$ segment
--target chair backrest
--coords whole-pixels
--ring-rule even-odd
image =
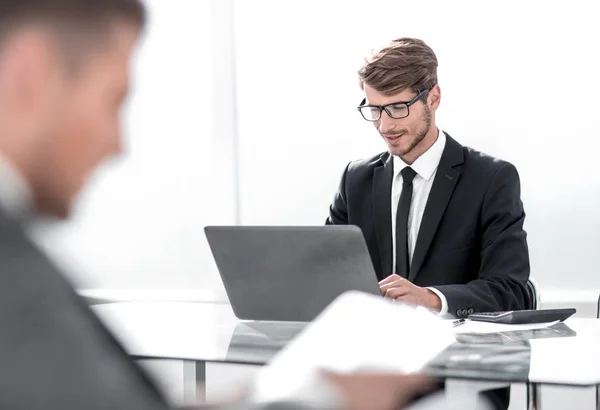
[[[536,310],[540,309],[541,302],[540,301],[540,294],[538,290],[538,286],[535,280],[530,277],[527,283],[527,288],[529,296],[530,305],[527,309]],[[600,299],[599,302],[600,304]]]

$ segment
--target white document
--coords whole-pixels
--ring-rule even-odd
[[[495,333],[531,330],[547,328],[559,322],[557,321],[543,323],[525,324],[500,324],[488,322],[467,320],[462,324],[453,328],[453,334],[472,333],[482,334],[491,333]],[[452,322],[448,321],[449,325]]]
[[[258,373],[254,392],[256,401],[267,401],[296,396],[299,389],[314,385],[317,369],[325,369],[343,373],[361,370],[377,370],[404,374],[417,372],[455,340],[451,329],[444,320],[426,309],[395,302],[377,296],[351,291],[340,296],[313,321],[306,329]]]

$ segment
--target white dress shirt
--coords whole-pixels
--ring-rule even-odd
[[[423,216],[425,208],[442,155],[446,144],[446,135],[438,129],[438,137],[432,146],[424,153],[410,166],[416,173],[413,183],[413,193],[408,220],[408,243],[409,263],[411,263],[420,226]],[[392,267],[396,267],[396,215],[403,184],[403,179],[401,173],[402,169],[408,166],[399,156],[393,156],[393,166],[394,174],[392,183],[391,200],[392,240],[393,263]],[[441,314],[447,313],[448,309],[447,299],[439,290],[430,287],[429,289],[435,293],[441,300]]]

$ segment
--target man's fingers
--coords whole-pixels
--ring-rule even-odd
[[[405,287],[399,287],[395,288],[391,288],[386,291],[384,295],[386,298],[395,299],[399,299],[404,296],[405,296],[409,293],[409,289]]]
[[[380,289],[383,296],[386,296],[388,291],[392,289],[402,287],[401,283],[397,282],[395,282],[382,286],[380,286]]]
[[[428,391],[438,387],[438,383],[430,377],[420,374],[412,374],[410,375],[406,375],[400,382],[401,384],[405,384],[409,389],[420,393],[424,393]]]
[[[406,279],[399,277],[400,278],[394,281],[379,286],[382,292],[382,294],[386,294],[385,293],[388,289],[400,287],[404,287],[409,283]]]
[[[390,283],[401,278],[399,275],[395,274],[392,274],[390,275],[379,282],[380,287],[382,285],[384,285]]]
[[[438,386],[434,379],[420,374],[414,374],[416,375],[397,376],[397,380],[395,381],[397,388],[395,391],[397,395],[398,400],[396,404],[399,407],[403,407],[411,402],[415,398],[432,391],[436,389]]]
[[[342,396],[348,408],[352,410],[356,409],[391,410],[402,408],[416,397],[436,388],[436,383],[431,379],[422,375],[397,375],[386,373],[379,373],[371,371],[364,372],[360,371],[352,374],[337,374],[326,371],[321,371],[322,375],[334,384]]]

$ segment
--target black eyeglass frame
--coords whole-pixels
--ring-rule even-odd
[[[410,106],[411,106],[422,99],[427,97],[429,93],[430,89],[425,89],[417,94],[413,99],[407,102],[402,101],[388,104],[382,106],[372,105],[365,105],[366,101],[366,98],[363,99],[360,104],[357,108],[361,115],[366,121],[373,122],[377,121],[381,119],[382,112],[385,110],[389,117],[395,119],[400,119],[408,117],[410,114]],[[407,109],[407,114],[401,117],[397,117],[393,116],[388,107],[393,106],[401,105],[401,104],[405,105]],[[377,118],[367,118],[364,114],[362,110],[364,108],[371,108],[369,109],[378,108],[379,110],[379,114]]]

